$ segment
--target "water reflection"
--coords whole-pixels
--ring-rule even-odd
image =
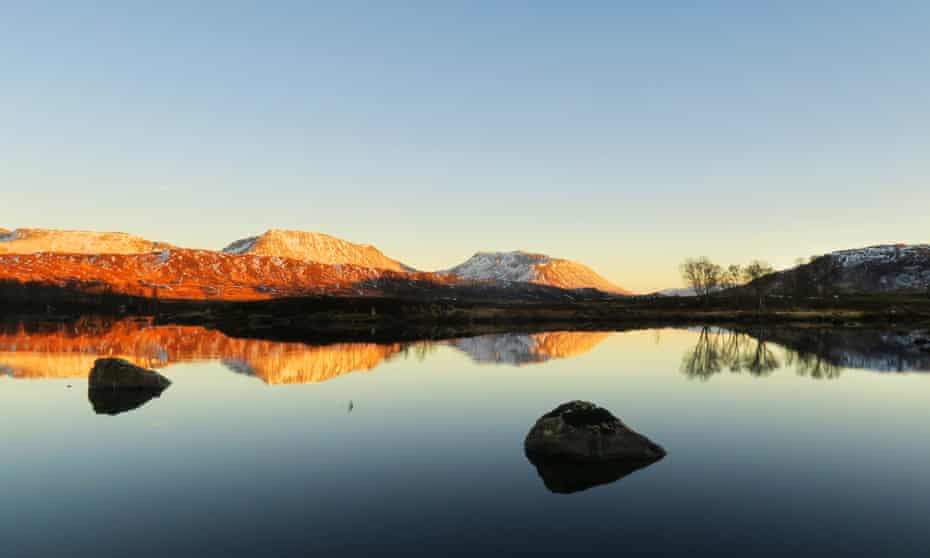
[[[88,390],[88,398],[95,413],[100,414],[115,415],[134,410],[144,405],[153,399],[161,396],[161,392],[146,390],[113,391],[105,390]]]
[[[526,334],[498,334],[474,337],[451,341],[452,345],[472,358],[475,362],[512,365],[520,365],[543,362],[557,358],[567,358],[583,354],[591,350],[610,336],[610,332],[561,331]]]
[[[682,370],[687,376],[705,380],[725,370],[735,373],[745,372],[758,377],[768,375],[783,365],[767,342],[746,333],[707,327],[700,329],[695,346],[683,355]]]
[[[256,377],[269,384],[299,384],[321,382],[357,371],[368,371],[397,356],[412,356],[424,361],[438,346],[449,345],[464,352],[478,363],[526,364],[579,355],[592,349],[611,334],[604,332],[555,332],[491,335],[462,339],[397,343],[338,343],[323,345],[230,337],[219,331],[197,326],[157,325],[146,319],[109,320],[98,318],[86,318],[73,323],[41,324],[28,327],[22,324],[0,334],[0,373],[22,379],[85,378],[98,357],[117,357],[146,368],[162,368],[173,363],[211,360],[220,361],[233,372]]]
[[[697,330],[696,345],[683,355],[681,369],[684,374],[692,378],[706,380],[722,372],[745,373],[758,377],[766,376],[781,368],[791,368],[799,375],[817,379],[834,379],[839,377],[844,369],[863,369],[884,372],[930,371],[930,332],[919,330],[903,332],[862,329],[839,329],[820,327],[798,328],[776,326],[731,330],[705,326]]]
[[[269,384],[300,384],[326,381],[352,372],[369,371],[394,358],[411,356],[425,361],[439,347],[448,346],[461,352],[477,363],[518,366],[583,355],[605,341],[612,332],[567,331],[494,334],[455,339],[389,343],[346,342],[321,345],[230,337],[219,331],[198,326],[158,325],[147,319],[123,319],[85,318],[69,323],[15,325],[0,329],[0,373],[19,379],[85,378],[97,357],[119,357],[146,368],[162,368],[176,362],[220,361],[231,371],[255,377]],[[797,374],[817,379],[837,378],[845,368],[856,368],[883,371],[930,371],[930,334],[926,330],[905,332],[859,329],[760,327],[733,329],[705,327],[696,329],[696,343],[682,355],[681,370],[688,377],[705,380],[724,372],[764,377],[781,368],[793,369]]]
[[[544,460],[527,457],[536,469],[546,488],[553,493],[562,494],[568,494],[583,491],[594,487],[613,483],[625,477],[638,470],[652,465],[656,461],[638,461],[634,460],[585,463],[562,460]]]

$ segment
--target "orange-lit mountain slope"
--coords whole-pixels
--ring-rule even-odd
[[[26,254],[44,252],[83,254],[137,254],[172,248],[170,244],[148,240],[131,234],[115,232],[75,231],[31,228],[22,228],[11,231],[0,229],[0,254]]]
[[[80,290],[173,299],[201,299],[246,300],[317,294],[359,294],[358,282],[384,276],[393,272],[353,266],[334,266],[267,256],[235,255],[200,250],[173,249],[145,254],[0,254],[0,279],[76,288]]]
[[[231,254],[247,254],[273,256],[333,265],[350,265],[389,270],[399,272],[408,271],[412,269],[386,256],[374,246],[355,244],[323,233],[272,229],[259,236],[246,238],[232,243],[222,251]]]

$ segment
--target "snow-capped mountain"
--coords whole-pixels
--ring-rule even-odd
[[[660,296],[675,297],[692,297],[696,296],[696,290],[692,287],[683,287],[679,288],[669,288],[658,291],[656,294]]]
[[[898,244],[873,246],[857,249],[836,251],[814,259],[809,263],[776,274],[772,282],[772,291],[790,294],[812,295],[835,293],[852,293],[901,292],[924,293],[930,290],[930,244],[910,245]]]
[[[586,266],[568,260],[553,258],[543,254],[537,254],[518,251],[510,252],[479,252],[463,263],[450,269],[437,273],[465,280],[513,283],[530,283],[566,289],[594,289],[609,293],[620,294],[631,294],[626,290],[611,283]]]
[[[259,236],[245,238],[234,242],[223,249],[224,253],[238,255],[246,254],[272,256],[332,265],[352,265],[401,272],[413,270],[409,267],[385,255],[374,246],[355,244],[323,233],[272,229]]]
[[[149,240],[125,233],[113,232],[78,231],[29,228],[21,228],[11,231],[0,229],[0,254],[64,253],[75,254],[140,254],[172,248],[169,244]]]

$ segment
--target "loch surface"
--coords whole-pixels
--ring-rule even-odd
[[[200,327],[83,321],[79,326],[7,327],[0,337],[0,452],[0,556],[169,556],[426,555],[544,555],[925,556],[930,544],[930,350],[922,332],[768,329],[670,328],[615,332],[514,333],[427,342],[310,344],[236,338]],[[616,479],[563,493],[551,492],[523,451],[523,439],[538,418],[561,403],[578,399],[596,402],[666,449],[667,457]],[[157,397],[134,396],[102,409],[88,398],[87,374],[97,356],[119,357],[159,371],[173,383]]]

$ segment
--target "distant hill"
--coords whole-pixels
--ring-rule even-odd
[[[828,294],[909,294],[930,292],[930,245],[881,245],[862,248],[837,251],[815,258],[811,262],[759,279],[769,292],[777,294],[808,296],[820,296]]]
[[[241,255],[246,254],[272,256],[332,265],[350,265],[401,272],[413,269],[385,255],[374,246],[355,244],[323,233],[272,229],[259,236],[245,238],[234,242],[223,249],[223,253]]]
[[[542,254],[530,253],[519,251],[509,252],[479,252],[460,265],[437,273],[465,280],[510,283],[528,283],[571,290],[584,289],[592,289],[613,294],[627,295],[631,292],[611,283],[586,266],[572,261],[555,258]]]
[[[117,232],[105,232],[62,230],[31,228],[21,228],[11,231],[0,228],[0,254],[28,254],[44,252],[51,253],[92,254],[135,254],[151,252],[174,247],[166,243],[148,240],[138,236]]]

